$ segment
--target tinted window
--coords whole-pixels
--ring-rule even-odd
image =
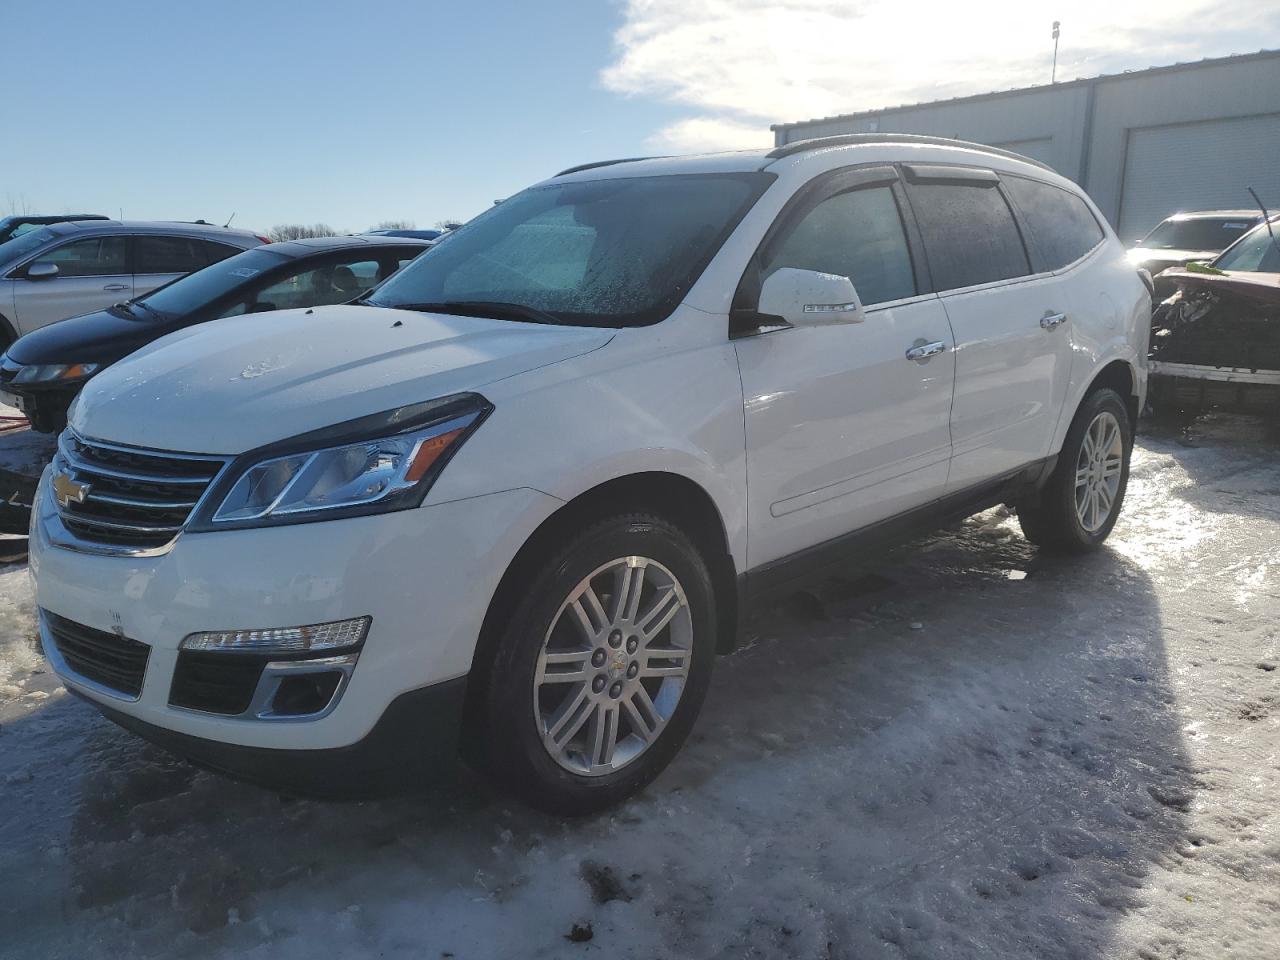
[[[190,238],[174,236],[142,236],[135,239],[135,274],[188,273],[201,268],[208,262],[203,243]]]
[[[203,250],[204,261],[205,265],[216,263],[243,252],[241,248],[213,241],[205,240],[199,242]]]
[[[1276,232],[1278,238],[1274,241],[1266,224],[1261,224],[1249,234],[1218,257],[1212,264],[1215,268],[1223,270],[1280,273],[1280,224],[1273,223],[1271,229]]]
[[[927,183],[914,184],[911,190],[912,203],[922,234],[935,287],[939,290],[954,289],[1026,275],[1030,272],[1027,256],[1008,204],[994,185]]]
[[[1101,242],[1104,234],[1085,202],[1077,196],[1050,184],[1016,177],[1006,177],[1003,181],[1023,217],[1034,244],[1044,262],[1044,269],[1056,270],[1079,259]]]
[[[126,274],[126,238],[121,236],[87,238],[63,245],[40,256],[32,263],[54,263],[59,267],[59,276],[68,277],[103,276]]]
[[[892,188],[876,187],[850,191],[827,198],[816,205],[769,251],[763,264],[762,279],[783,266],[850,277],[864,304],[873,304],[912,296],[917,292],[908,246]]]
[[[429,256],[417,258],[380,287],[370,301],[382,306],[455,301],[499,301],[548,312],[562,322],[611,326],[635,325],[660,321],[676,306],[733,228],[773,177],[755,173],[629,177],[549,184],[524,190],[440,239]]]
[[[344,303],[355,298],[377,283],[380,265],[377,260],[362,259],[343,263],[329,263],[285,275],[264,289],[255,290],[244,300],[227,311],[224,316],[236,315],[252,309],[263,310],[290,309]]]
[[[184,314],[202,307],[240,287],[258,280],[264,271],[280,266],[286,258],[258,247],[181,278],[150,293],[139,300],[152,310],[162,314]]]
[[[1245,233],[1258,221],[1254,218],[1242,217],[1224,218],[1196,218],[1188,219],[1169,218],[1159,225],[1138,244],[1142,246],[1155,249],[1183,249],[1197,251],[1221,251]]]

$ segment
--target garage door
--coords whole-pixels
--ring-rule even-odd
[[[994,143],[989,145],[1014,152],[1046,164],[1050,163],[1052,152],[1052,138],[1037,138]]]
[[[1245,187],[1253,185],[1269,208],[1280,205],[1280,113],[1265,116],[1135,129],[1129,131],[1118,230],[1121,239],[1127,242],[1141,237],[1165,217],[1179,211],[1250,208],[1254,205]]]

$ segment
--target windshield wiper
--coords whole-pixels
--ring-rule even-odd
[[[486,317],[491,316],[498,319],[513,319],[545,324],[563,325],[565,321],[547,311],[521,304],[499,301],[475,300],[394,304],[384,304],[369,300],[369,305],[420,312],[431,312],[469,316]]]

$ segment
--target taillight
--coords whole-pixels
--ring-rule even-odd
[[[265,236],[261,235],[255,235],[256,239],[257,239],[263,244],[267,244],[271,242],[269,238]]]

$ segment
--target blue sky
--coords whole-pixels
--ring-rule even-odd
[[[1280,0],[1228,6],[1213,0],[989,0],[980,6],[926,0],[581,0],[413,2],[409,0],[117,0],[113,2],[0,0],[0,24],[8,52],[0,175],[0,213],[85,211],[144,218],[224,220],[235,211],[235,225],[263,229],[282,222],[321,222],[356,231],[386,219],[410,218],[423,227],[445,218],[468,218],[502,197],[565,166],[599,158],[771,144],[769,123],[1046,82],[1052,19],[1064,21],[1059,80],[1280,46]]]
[[[22,2],[3,0],[3,31],[16,71],[6,73],[5,146],[0,162],[0,205],[25,202],[33,210],[81,210],[135,218],[224,219],[237,210],[236,225],[263,228],[279,222],[326,222],[343,229],[363,229],[383,219],[408,217],[423,227],[447,217],[470,217],[498,198],[581,160],[635,153],[646,135],[681,111],[656,99],[621,96],[602,87],[597,76],[610,60],[612,31],[622,22],[619,7],[587,0],[540,3],[447,3],[321,0],[306,2]]]

